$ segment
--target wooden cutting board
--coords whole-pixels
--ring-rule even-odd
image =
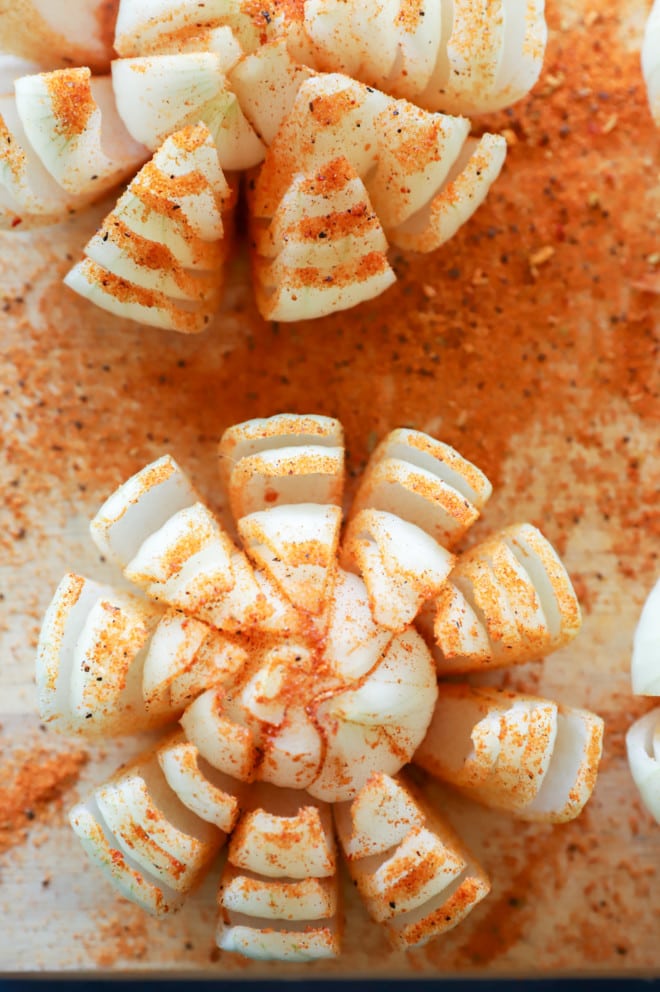
[[[641,808],[624,760],[624,730],[650,703],[631,699],[628,672],[632,634],[644,598],[659,571],[657,349],[660,142],[648,116],[637,56],[647,4],[638,0],[549,3],[551,38],[544,74],[532,97],[486,124],[508,134],[509,162],[486,204],[453,242],[431,257],[394,257],[399,282],[384,297],[349,313],[304,325],[265,325],[254,312],[245,260],[236,260],[223,311],[205,336],[186,338],[118,321],[78,301],[59,281],[111,204],[106,203],[56,229],[1,236],[2,443],[0,529],[0,843],[0,971],[74,970],[261,975],[364,975],[602,973],[652,972],[658,967],[660,829]],[[97,578],[113,578],[87,537],[87,522],[110,490],[145,463],[168,450],[184,465],[214,508],[225,511],[216,470],[216,441],[229,423],[291,409],[335,414],[345,425],[353,479],[379,436],[403,423],[431,431],[480,465],[495,483],[495,495],[470,540],[510,522],[527,519],[541,527],[563,556],[581,598],[585,625],[576,643],[545,661],[506,674],[506,684],[598,711],[606,720],[605,752],[595,796],[580,820],[562,827],[529,826],[464,801],[428,782],[429,793],[479,855],[493,879],[493,892],[462,926],[428,947],[405,956],[391,951],[348,890],[343,956],[338,962],[298,968],[248,963],[213,950],[215,877],[175,919],[157,923],[122,901],[89,867],[65,824],[65,808],[141,746],[136,740],[82,746],[41,727],[35,709],[33,658],[41,616],[63,572],[70,568]]]

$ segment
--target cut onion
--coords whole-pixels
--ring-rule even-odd
[[[603,720],[588,711],[563,707],[546,700],[484,687],[476,688],[460,684],[445,684],[442,688],[427,735],[414,756],[414,761],[432,774],[450,783],[485,805],[511,810],[523,819],[565,822],[579,815],[593,791],[602,749]]]
[[[87,65],[95,72],[107,72],[112,54],[112,38],[116,15],[116,3],[105,0],[68,0],[65,5],[46,0],[13,0],[3,7],[0,23],[0,49],[33,61],[48,69],[78,65]]]
[[[206,124],[215,141],[221,166],[224,170],[250,168],[262,160],[265,149],[243,114],[235,94],[229,89],[223,69],[222,57],[212,52],[185,52],[171,55],[158,55],[116,60],[112,66],[112,81],[119,115],[135,140],[154,150],[173,132],[201,121]]]
[[[658,580],[646,599],[634,636],[631,670],[632,690],[637,695],[660,696],[660,580]]]
[[[72,194],[99,197],[141,166],[150,152],[130,137],[116,111],[110,77],[92,77],[89,68],[74,68],[20,77],[15,83],[17,110],[29,141],[41,162],[61,187]]]
[[[257,567],[263,567],[283,594],[298,608],[314,614],[321,612],[326,602],[328,585],[331,581],[335,564],[342,516],[342,510],[337,506],[308,503],[282,505],[259,511],[239,519],[237,524],[243,545]]]
[[[366,509],[381,511],[395,516],[419,528],[442,547],[451,548],[461,539],[476,520],[491,491],[490,483],[482,473],[450,447],[420,432],[407,430],[397,430],[388,435],[372,454],[359,486],[352,506],[351,519]]]
[[[528,523],[508,527],[460,556],[447,584],[437,598],[433,630],[438,649],[436,659],[440,673],[447,674],[516,664],[542,657],[570,642],[579,632],[581,621],[579,605],[569,577],[555,550],[537,529]]]
[[[646,85],[649,104],[652,117],[660,127],[660,0],[655,0],[647,19],[643,40],[641,61],[642,71]]]
[[[224,265],[231,234],[230,219],[234,196],[221,170],[212,138],[207,128],[202,124],[176,132],[166,140],[150,162],[139,172],[85,249],[86,259],[69,272],[64,282],[74,290],[110,312],[146,323],[190,333],[202,330],[209,322],[219,303]]]
[[[395,276],[387,260],[387,242],[364,185],[347,159],[342,157],[324,162],[311,173],[296,173],[275,210],[268,226],[255,225],[253,232],[255,248],[252,259],[257,299],[263,317],[274,320],[309,319],[350,307],[381,293],[394,282]],[[257,183],[255,198],[259,197],[262,183],[268,185],[270,168],[276,168],[276,157],[267,159]]]
[[[350,874],[372,918],[385,925],[388,937],[395,946],[410,947],[421,945],[459,922],[489,891],[489,880],[450,828],[402,775],[394,779],[380,773],[372,777],[359,792],[352,804],[343,804],[335,808],[335,818],[342,847],[347,857]]]
[[[660,708],[656,708],[637,720],[629,729],[626,736],[627,757],[631,773],[645,806],[656,821],[660,824]]]
[[[425,601],[438,594],[445,582],[454,562],[454,557],[421,529],[393,514],[377,510],[363,510],[351,519],[343,544],[344,561],[361,574],[369,592],[371,610],[377,623],[394,631],[401,631],[413,621]]]

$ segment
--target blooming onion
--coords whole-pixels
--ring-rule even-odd
[[[63,579],[45,616],[38,652],[37,673],[41,716],[64,732],[106,736],[162,726],[167,734],[71,810],[71,822],[86,851],[121,893],[156,915],[171,912],[208,871],[219,872],[218,946],[253,957],[304,960],[339,955],[341,934],[336,838],[366,909],[396,947],[417,947],[458,923],[490,891],[487,874],[407,776],[404,766],[412,761],[477,801],[531,820],[565,821],[579,815],[593,788],[601,749],[602,721],[593,714],[529,696],[472,683],[472,675],[542,657],[572,640],[580,626],[580,612],[568,574],[547,540],[530,523],[514,525],[460,554],[458,548],[492,493],[482,472],[447,445],[414,429],[393,430],[374,450],[344,521],[344,444],[340,422],[324,416],[281,415],[231,426],[220,441],[221,476],[236,530],[232,535],[217,521],[176,463],[167,455],[144,468],[112,494],[91,523],[92,539],[136,589],[129,592],[71,573]],[[223,868],[215,868],[223,844],[228,851]]]

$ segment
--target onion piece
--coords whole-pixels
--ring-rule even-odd
[[[236,779],[222,773],[205,762],[195,745],[186,739],[185,734],[179,733],[170,737],[157,748],[157,758],[166,781],[181,803],[203,820],[214,824],[225,833],[231,833],[238,819],[245,796],[245,786]]]
[[[275,929],[270,921],[253,920],[237,914],[233,923],[227,924],[221,918],[216,935],[216,943],[223,951],[237,952],[246,957],[258,960],[277,960],[291,962],[304,962],[338,957],[340,952],[340,937],[338,924],[333,919],[324,926],[313,926],[306,922],[297,924],[289,923],[285,929]]]
[[[305,29],[312,42],[312,49],[315,66],[327,72],[340,72],[381,88],[392,72],[397,56],[397,36],[393,29],[400,5],[399,0],[378,0],[367,5],[351,2],[338,5],[331,0],[305,0]]]
[[[17,0],[4,6],[0,20],[0,49],[29,59],[47,68],[68,67],[81,64],[88,66],[96,73],[107,71],[112,54],[112,36],[116,14],[116,3],[105,0],[69,0],[63,5],[44,0]]]
[[[192,41],[198,43],[197,52],[205,49],[198,44],[211,33],[223,27],[229,27],[245,49],[251,52],[260,42],[260,34],[249,12],[244,10],[243,0],[208,0],[202,5],[196,0],[141,0],[140,4],[132,0],[120,0],[115,33],[115,48],[121,57],[182,50]]]
[[[660,708],[655,708],[636,721],[627,732],[626,743],[628,762],[633,779],[640,793],[643,803],[655,820],[660,824]]]
[[[488,892],[490,887],[487,877],[448,825],[402,775],[393,778],[380,774],[371,777],[352,803],[335,806],[335,819],[342,848],[348,859],[349,872],[372,919],[385,924],[388,939],[396,946],[418,946],[459,922]]]
[[[294,505],[306,504],[339,505],[343,494],[344,474],[344,448],[313,443],[308,445],[283,446],[278,448],[266,448],[253,454],[242,457],[232,469],[228,496],[233,515],[236,520],[277,505]]]
[[[105,822],[117,841],[119,848],[146,871],[153,874],[170,888],[183,893],[189,892],[206,872],[225,839],[224,834],[214,826],[202,820],[183,806],[167,784],[154,754],[150,753],[118,771],[107,783],[95,789],[94,797]]]
[[[436,67],[427,88],[417,101],[423,106],[450,113],[479,114],[504,108],[519,100],[532,88],[541,71],[547,38],[547,29],[544,16],[544,0],[499,0],[495,3],[476,5],[469,0],[443,0],[443,6],[453,10],[446,23],[451,25],[449,36],[443,38]]]
[[[177,713],[170,705],[154,710],[147,708],[142,695],[142,673],[150,640],[162,616],[159,608],[125,592],[102,585],[78,575],[67,574],[59,585],[44,618],[38,646],[36,668],[40,715],[43,720],[52,721],[65,732],[83,733],[87,736],[116,734],[159,726]]]
[[[299,88],[294,104],[269,148],[250,205],[252,217],[272,219],[296,173],[313,173],[315,168],[340,158],[346,158],[357,176],[363,178],[377,164],[378,150],[374,120],[388,104],[389,98],[384,94],[360,84],[344,75],[335,73],[310,77]]]
[[[261,783],[250,792],[248,809],[241,817],[229,843],[228,860],[233,866],[270,878],[302,879],[332,877],[336,870],[336,854],[330,807],[325,803],[314,801],[294,790],[281,790]]]
[[[403,841],[413,827],[422,827],[426,818],[412,794],[407,790],[402,778],[393,778],[378,771],[369,778],[352,801],[336,804],[333,808],[335,822],[344,855],[349,861],[365,859],[375,855],[383,854]]]
[[[363,510],[351,519],[343,543],[343,562],[354,569],[363,577],[369,592],[370,606],[376,622],[393,631],[401,631],[412,622],[425,601],[437,595],[446,581],[455,560],[453,556],[420,528],[393,514],[377,510]]]
[[[219,903],[226,912],[237,913],[266,920],[290,920],[295,921],[328,919],[337,913],[337,892],[336,877],[294,879],[273,879],[260,876],[255,873],[240,869],[227,862],[222,878],[219,894]]]
[[[265,569],[283,594],[298,608],[314,614],[320,613],[325,604],[335,564],[343,511],[337,506],[308,503],[281,505],[253,513],[238,520],[237,525],[245,550],[256,566]]]
[[[338,568],[332,598],[329,604],[327,626],[324,639],[325,643],[324,657],[332,672],[343,681],[353,681],[366,675],[384,655],[393,637],[391,631],[377,624],[371,610],[367,588],[361,578]]]
[[[242,110],[257,135],[267,146],[271,144],[293,106],[298,91],[303,82],[315,74],[313,70],[295,60],[290,53],[287,40],[283,38],[258,47],[253,53],[247,55],[228,71],[229,84],[239,101]]]
[[[0,229],[26,229],[36,226],[57,223],[89,203],[93,197],[73,194],[62,189],[43,166],[29,143],[16,108],[14,93],[0,95]]]
[[[296,173],[274,213],[269,226],[262,230],[256,225],[253,236],[256,249],[252,259],[258,305],[263,316],[273,320],[309,319],[354,306],[381,293],[396,280],[387,260],[387,241],[364,186],[347,159],[339,158],[325,162],[310,173]],[[275,158],[266,162],[258,180],[255,198],[259,196],[260,183],[268,183],[269,170]]]
[[[133,138],[154,151],[170,133],[201,121],[206,124],[215,141],[221,166],[225,169],[245,169],[255,165],[263,159],[264,147],[245,118],[235,95],[228,87],[221,56],[211,52],[189,52],[171,55],[159,55],[117,60],[112,64],[112,81],[119,114]]]
[[[88,258],[69,273],[65,281],[70,287],[111,312],[155,325],[191,333],[204,329],[218,305],[231,228],[226,226],[233,204],[234,195],[221,171],[211,134],[203,124],[178,131],[168,138],[150,162],[138,173],[84,250]]]
[[[458,543],[476,520],[492,489],[485,476],[451,447],[421,432],[401,429],[390,433],[375,449],[360,482],[351,510],[351,520],[366,509],[381,511],[396,516],[421,529],[442,547],[451,548]]]
[[[484,805],[510,810],[523,819],[565,822],[579,815],[594,789],[602,745],[603,721],[587,711],[563,707],[546,700],[484,687],[476,688],[460,684],[444,684],[426,736],[413,760],[432,774],[450,783]]]
[[[230,490],[233,471],[242,459],[269,450],[311,445],[318,447],[323,446],[342,450],[344,441],[342,427],[338,420],[320,415],[302,415],[285,413],[266,418],[256,418],[228,427],[223,434],[218,447],[220,476],[226,489]],[[311,499],[310,492],[303,492],[300,502],[319,502]],[[231,507],[235,517],[241,516]],[[256,508],[265,509],[268,503]],[[337,503],[342,503],[340,495]]]
[[[193,743],[205,760],[216,769],[243,782],[253,782],[258,764],[257,741],[251,729],[236,721],[237,717],[245,719],[240,711],[228,710],[226,693],[221,689],[211,688],[199,696],[185,711],[180,721],[188,740]]]
[[[312,784],[307,787],[310,794],[332,803],[352,798],[374,772],[396,773],[412,756],[421,742],[432,717],[438,690],[431,656],[419,635],[410,629],[394,637],[382,658],[356,687],[337,692],[315,702],[313,709],[315,721],[325,740],[324,759],[320,773]]]
[[[129,856],[118,847],[117,841],[108,829],[93,797],[76,805],[69,813],[69,819],[74,832],[92,863],[98,867],[120,894],[154,916],[163,916],[176,911],[180,908],[183,898],[181,893],[171,889],[153,874],[144,870]]]
[[[641,64],[644,80],[646,84],[648,98],[651,114],[656,123],[660,126],[660,0],[655,0],[648,17],[645,28],[642,47]]]
[[[73,194],[100,196],[138,168],[148,157],[148,149],[133,140],[126,130],[115,108],[110,77],[92,77],[89,68],[71,68],[21,77],[15,81],[17,110],[29,141],[42,163],[61,187]]]
[[[639,695],[660,696],[660,578],[648,595],[635,631],[631,664],[632,692]]]
[[[140,470],[119,487],[103,504],[90,524],[90,534],[98,550],[123,570],[135,555],[146,538],[179,511],[198,503],[199,496],[187,477],[170,455],[165,455]]]
[[[101,549],[108,547],[128,578],[143,588],[151,596],[224,630],[234,630],[265,617],[270,610],[244,554],[238,550],[208,509],[196,500],[196,494],[174,461],[166,456],[145,468],[117,490],[106,502],[92,522],[91,535]]]
[[[390,233],[391,242],[398,247],[408,251],[431,252],[453,237],[460,227],[468,221],[485,199],[493,182],[497,179],[506,158],[506,142],[503,136],[486,133],[480,139],[472,138],[467,139],[459,156],[454,162],[445,182],[425,206]]]
[[[518,524],[506,528],[462,555],[437,599],[433,630],[438,649],[436,662],[441,675],[522,663],[544,656],[570,642],[578,633],[581,621],[579,605],[569,577],[555,550],[537,529],[529,524]]]
[[[379,146],[378,162],[373,176],[368,179],[367,186],[372,203],[388,237],[396,242],[397,228],[429,206],[447,182],[452,169],[460,157],[469,134],[470,124],[466,118],[449,116],[425,111],[406,101],[391,101],[375,120]]]

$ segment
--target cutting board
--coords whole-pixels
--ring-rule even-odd
[[[660,827],[642,810],[623,754],[625,729],[650,703],[631,698],[628,673],[633,631],[644,599],[659,572],[657,347],[660,141],[648,115],[637,57],[647,3],[614,1],[549,3],[550,42],[544,74],[530,99],[476,126],[506,131],[508,163],[486,204],[452,242],[431,257],[393,256],[398,282],[383,298],[313,324],[275,325],[262,322],[254,309],[245,257],[234,260],[222,311],[207,333],[191,338],[137,326],[97,311],[63,288],[60,280],[113,201],[47,231],[4,233],[0,239],[0,333],[3,361],[0,539],[0,781],[6,790],[20,763],[38,765],[84,747],[87,757],[78,779],[18,820],[17,842],[0,857],[0,970],[118,970],[215,975],[357,975],[647,973],[658,968]],[[427,947],[405,955],[393,952],[346,887],[344,953],[337,962],[302,967],[262,965],[222,955],[213,946],[217,872],[176,918],[158,923],[126,903],[88,866],[66,823],[66,808],[143,745],[135,739],[88,744],[61,738],[38,722],[33,679],[34,653],[41,617],[60,577],[69,568],[102,580],[116,578],[88,540],[88,521],[105,497],[132,472],[167,450],[185,467],[215,510],[226,512],[215,463],[217,439],[230,423],[287,410],[328,413],[341,418],[346,430],[351,487],[377,439],[396,426],[413,425],[447,441],[488,472],[496,491],[470,541],[511,522],[528,520],[540,527],[561,553],[581,599],[584,627],[575,643],[545,660],[503,674],[503,684],[597,711],[606,721],[604,756],[594,798],[576,823],[556,827],[522,824],[503,814],[486,811],[427,780],[427,792],[481,859],[492,879],[492,893],[459,928]]]

